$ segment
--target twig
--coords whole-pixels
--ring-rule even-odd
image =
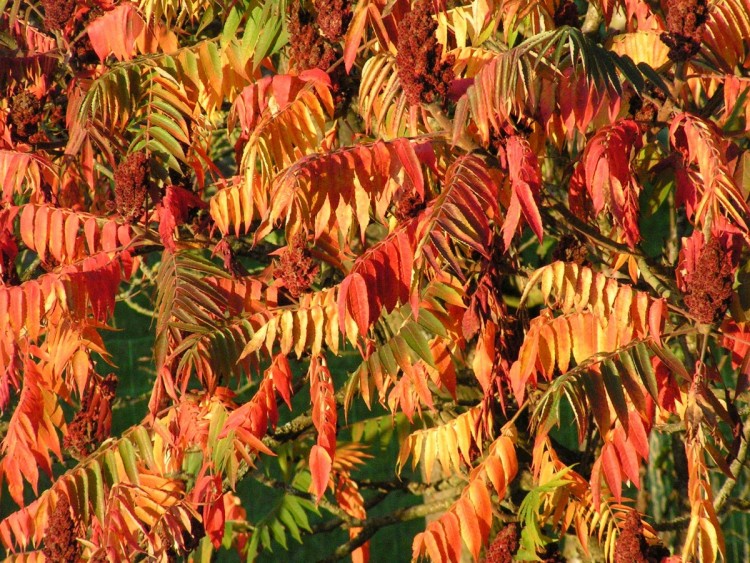
[[[362,523],[363,527],[362,531],[355,537],[340,546],[327,558],[320,560],[321,563],[337,561],[344,558],[365,543],[376,533],[381,529],[385,527],[415,519],[424,517],[428,515],[444,511],[449,508],[453,501],[452,499],[444,499],[433,503],[425,504],[398,510],[388,515],[380,517],[369,519]]]

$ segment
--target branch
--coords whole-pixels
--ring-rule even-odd
[[[713,503],[716,514],[720,514],[725,508],[732,509],[735,505],[739,510],[744,510],[750,505],[747,501],[743,501],[739,499],[733,499],[730,501],[729,497],[737,483],[742,469],[748,456],[748,440],[750,440],[750,418],[747,418],[743,426],[742,441],[737,455],[730,465],[731,472],[734,477],[725,481],[715,498]],[[658,531],[669,531],[683,529],[690,521],[691,515],[684,515],[674,519],[654,524],[654,529]]]
[[[646,258],[640,251],[631,249],[626,245],[614,241],[604,236],[595,229],[582,221],[577,217],[564,205],[560,203],[555,203],[550,207],[560,214],[570,226],[593,241],[598,245],[612,252],[636,256],[638,265],[643,278],[660,296],[668,298],[675,293],[666,279],[654,272],[654,267],[647,262]]]
[[[382,528],[415,519],[422,518],[428,515],[444,511],[450,507],[453,502],[451,498],[432,503],[401,509],[385,516],[369,519],[364,522],[363,529],[358,535],[347,542],[339,546],[328,558],[321,560],[321,563],[337,561],[344,558],[365,543],[376,533]]]

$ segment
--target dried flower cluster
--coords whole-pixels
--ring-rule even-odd
[[[45,536],[42,552],[48,561],[52,561],[60,563],[78,563],[81,551],[81,546],[77,540],[77,526],[71,515],[69,498],[65,493],[60,493],[57,503],[51,514]]]
[[[566,262],[571,262],[580,265],[588,264],[588,252],[586,247],[578,237],[570,234],[565,234],[560,239],[553,253],[553,260],[558,260]]]
[[[573,27],[577,27],[579,22],[578,10],[576,4],[571,0],[563,0],[557,7],[553,16],[553,20],[556,26],[559,27],[566,25]]]
[[[296,298],[302,293],[308,290],[315,278],[319,270],[319,266],[315,264],[306,245],[306,236],[300,233],[293,238],[282,252],[277,266],[274,271],[274,277],[281,280],[292,297]]]
[[[295,1],[291,6],[290,21],[288,26],[290,37],[290,45],[297,70],[302,71],[312,69],[318,69],[326,71],[337,59],[335,45],[320,34],[317,27],[313,22],[313,18],[309,12],[299,5],[299,1]]]
[[[352,18],[352,14],[350,4],[350,0],[318,0],[316,3],[317,15],[316,22],[322,33],[329,40],[335,42],[341,40]]]
[[[643,531],[643,526],[640,517],[636,511],[630,511],[627,516],[615,545],[614,556],[615,563],[648,563],[647,555],[648,547]]]
[[[656,122],[659,113],[660,107],[666,100],[666,96],[663,91],[657,88],[649,88],[646,93],[647,95],[646,99],[634,94],[629,98],[628,105],[628,113],[633,116],[634,121],[644,124],[651,124]]]
[[[517,550],[519,546],[518,526],[512,523],[505,525],[502,529],[496,536],[491,545],[487,548],[484,561],[487,563],[512,563],[514,559],[514,554]]]
[[[682,268],[686,271],[679,281],[684,293],[684,302],[690,312],[699,322],[708,324],[721,321],[732,300],[734,275],[737,264],[728,247],[726,237],[714,236],[708,242],[697,248],[698,252],[693,264],[687,265],[686,258],[682,252]]]
[[[114,400],[117,383],[117,378],[113,373],[103,378],[94,374],[92,381],[82,402],[81,408],[68,426],[68,432],[63,441],[64,447],[79,458],[85,457],[95,450],[101,442],[109,437],[111,429],[112,400]]]
[[[416,216],[420,211],[424,209],[426,205],[423,199],[417,192],[411,184],[401,189],[395,200],[393,210],[393,214],[400,223]]]
[[[181,533],[182,535],[182,548],[183,554],[187,554],[198,548],[201,540],[206,534],[204,526],[202,522],[191,515],[190,520],[190,531],[183,529]]]
[[[7,211],[0,213],[0,284],[11,285],[17,285],[20,281],[15,266],[15,260],[18,254],[18,246],[15,239],[13,228],[13,221],[8,219]]]
[[[233,277],[238,278],[249,275],[247,271],[240,261],[239,261],[226,238],[225,238],[215,245],[213,254],[222,258],[225,268]]]
[[[14,127],[12,131],[14,138],[18,140],[25,141],[31,140],[38,133],[38,125],[41,119],[41,115],[42,103],[38,98],[29,92],[24,91],[14,95],[10,102],[11,118]]]
[[[445,98],[450,83],[454,77],[452,67],[454,60],[452,55],[443,60],[443,47],[437,40],[435,33],[438,24],[432,17],[432,9],[430,0],[419,0],[412,9],[401,21],[398,27],[397,64],[399,78],[408,102],[412,105],[433,102],[437,96]]]
[[[73,0],[42,0],[45,16],[44,24],[49,31],[62,30],[70,20],[76,8],[76,2]]]
[[[684,61],[693,57],[700,49],[705,24],[708,14],[708,5],[707,0],[667,0],[665,9],[666,13],[666,22],[667,32],[661,34],[661,39],[669,48],[669,58],[674,61]]]
[[[316,17],[302,7],[298,0],[290,7],[290,20],[288,28],[290,36],[290,46],[295,67],[298,72],[313,69],[327,71],[343,54],[341,46],[335,42],[342,38],[351,17],[351,11],[346,0],[322,0],[317,4],[318,11]],[[341,64],[329,73],[331,81],[331,93],[336,108],[340,111],[347,109],[350,100],[357,88],[356,81],[347,73]]]
[[[128,155],[116,168],[114,172],[115,186],[115,203],[117,211],[126,221],[131,222],[135,220],[141,215],[148,188],[149,164],[148,154],[142,152],[136,152]]]

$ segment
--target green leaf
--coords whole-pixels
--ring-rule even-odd
[[[430,333],[440,336],[444,338],[448,338],[448,333],[444,326],[433,313],[422,308],[419,312],[418,324]]]
[[[658,403],[658,388],[657,383],[649,355],[646,346],[643,344],[638,344],[635,349],[634,361],[641,379],[652,398]]]
[[[119,483],[119,476],[117,468],[117,463],[114,452],[111,449],[107,449],[102,456],[103,470],[103,477],[109,488]]]
[[[628,408],[621,380],[618,374],[616,365],[610,360],[601,363],[601,370],[607,393],[614,407],[616,413],[626,433],[628,432],[629,428]]]
[[[289,496],[285,496],[285,500],[280,508],[278,518],[284,525],[291,535],[298,543],[302,544],[299,528],[291,512],[286,508],[286,499]]]
[[[127,438],[123,438],[118,445],[118,451],[123,464],[123,466],[130,482],[136,485],[139,485],[139,476],[137,468],[136,453],[132,443]]]
[[[155,460],[153,454],[153,444],[150,436],[147,430],[142,426],[137,426],[132,434],[138,446],[140,455],[147,467],[152,468],[156,466]]]
[[[420,358],[431,367],[435,367],[434,360],[427,340],[423,332],[412,322],[407,322],[401,329],[400,333],[403,337],[404,340],[411,350],[415,351]]]
[[[100,522],[104,523],[104,507],[106,502],[101,468],[98,462],[95,460],[87,466],[86,471],[89,482],[93,484],[93,490],[91,494],[91,501],[96,516]]]
[[[89,518],[89,485],[87,473],[85,469],[80,469],[74,473],[74,478],[76,489],[76,493],[79,511],[84,522],[88,522]]]
[[[609,406],[607,402],[607,393],[603,382],[603,378],[598,374],[587,371],[581,377],[583,383],[586,390],[586,395],[594,413],[594,418],[601,433],[604,434],[609,431],[611,423],[610,417]]]
[[[278,543],[286,550],[288,550],[288,546],[284,526],[278,519],[274,519],[269,523],[268,527],[273,535],[273,539]]]

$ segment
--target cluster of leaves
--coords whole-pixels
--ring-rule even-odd
[[[721,517],[748,504],[741,493],[750,436],[746,394],[750,385],[750,135],[750,10],[743,0],[598,1],[257,0],[17,1],[0,21],[0,247],[0,479],[5,509],[0,534],[10,560],[209,561],[218,549],[233,549],[244,558],[341,527],[349,536],[328,555],[368,561],[371,539],[381,528],[435,514],[413,543],[413,559],[560,560],[558,548],[615,561],[718,559],[728,554]],[[134,377],[108,352],[103,336],[128,306],[153,318],[153,378],[141,422],[112,437],[123,403],[115,388]],[[242,492],[241,481],[253,480],[276,500],[263,515]],[[683,493],[666,511],[652,494],[664,473]],[[372,453],[393,453],[386,481],[370,478]],[[371,514],[406,492],[409,502],[384,517]]]

